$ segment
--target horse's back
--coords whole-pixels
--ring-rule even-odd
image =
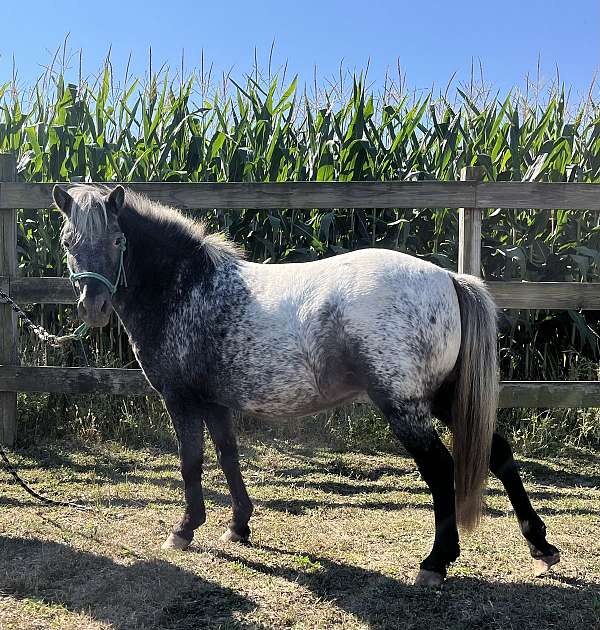
[[[317,410],[319,406],[332,405],[372,390],[393,389],[393,397],[425,397],[447,377],[455,364],[460,344],[460,318],[456,293],[449,273],[425,261],[401,253],[370,248],[316,262],[278,265],[260,265],[245,263],[242,267],[251,298],[241,327],[248,332],[245,368],[255,372],[269,372],[271,383],[271,400],[286,398],[283,392],[289,390],[294,402],[286,410],[290,415]],[[265,391],[258,396],[261,409],[269,399]],[[307,408],[295,409],[304,399]]]
[[[267,304],[278,306],[287,301],[316,302],[332,300],[358,304],[362,299],[382,301],[386,299],[402,300],[416,304],[452,294],[453,290],[450,275],[444,270],[428,262],[406,254],[390,250],[370,248],[356,251],[313,262],[272,265],[245,264],[245,273],[250,280],[250,286],[255,298]]]

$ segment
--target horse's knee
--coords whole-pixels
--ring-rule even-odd
[[[221,466],[233,463],[239,460],[239,451],[236,439],[232,439],[230,440],[224,440],[217,445],[216,449],[218,462]]]
[[[198,481],[201,479],[203,470],[203,458],[196,456],[192,457],[188,456],[186,457],[182,456],[180,459],[180,471],[182,478],[186,483],[191,482]]]

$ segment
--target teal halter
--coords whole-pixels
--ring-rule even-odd
[[[92,271],[86,271],[74,273],[68,264],[68,268],[70,273],[69,278],[74,289],[76,281],[83,278],[90,278],[98,280],[107,286],[112,296],[114,295],[120,285],[127,287],[127,281],[124,266],[124,253],[126,249],[126,240],[125,235],[122,234],[119,238],[118,247],[120,251],[120,255],[119,266],[117,275],[114,285],[109,279],[103,275]]]

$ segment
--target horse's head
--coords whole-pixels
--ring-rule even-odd
[[[57,207],[63,214],[65,219],[61,234],[62,243],[66,250],[70,278],[75,289],[79,291],[78,310],[79,317],[88,325],[94,327],[101,327],[107,324],[112,308],[112,298],[119,285],[125,283],[123,260],[125,248],[125,237],[119,225],[118,216],[125,203],[125,192],[122,186],[117,186],[110,192],[94,186],[79,185],[71,188],[67,191],[56,185],[53,190],[53,197]]]

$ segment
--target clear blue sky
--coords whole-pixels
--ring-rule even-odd
[[[544,80],[553,80],[558,65],[561,78],[577,94],[585,94],[595,73],[600,70],[600,0],[504,0],[500,2],[465,0],[450,1],[328,0],[295,2],[266,0],[247,1],[137,0],[104,0],[99,3],[80,0],[31,0],[20,3],[4,3],[0,45],[0,84],[10,79],[13,54],[22,84],[32,82],[51,61],[53,52],[68,33],[71,53],[83,49],[84,72],[90,74],[98,70],[110,44],[115,68],[120,73],[132,52],[132,71],[142,75],[147,67],[148,49],[152,45],[155,68],[163,62],[178,69],[184,49],[186,70],[199,65],[201,50],[218,73],[232,69],[232,77],[240,79],[252,68],[255,46],[264,67],[271,44],[275,40],[274,68],[288,61],[289,72],[311,82],[315,63],[321,81],[337,73],[341,59],[349,70],[364,68],[370,58],[370,79],[381,82],[388,67],[395,71],[398,58],[409,88],[443,90],[455,71],[459,82],[468,80],[472,59],[483,64],[486,81],[503,91],[514,85],[522,85],[527,72],[534,78],[540,55]],[[72,60],[72,76],[76,78],[78,61]]]

